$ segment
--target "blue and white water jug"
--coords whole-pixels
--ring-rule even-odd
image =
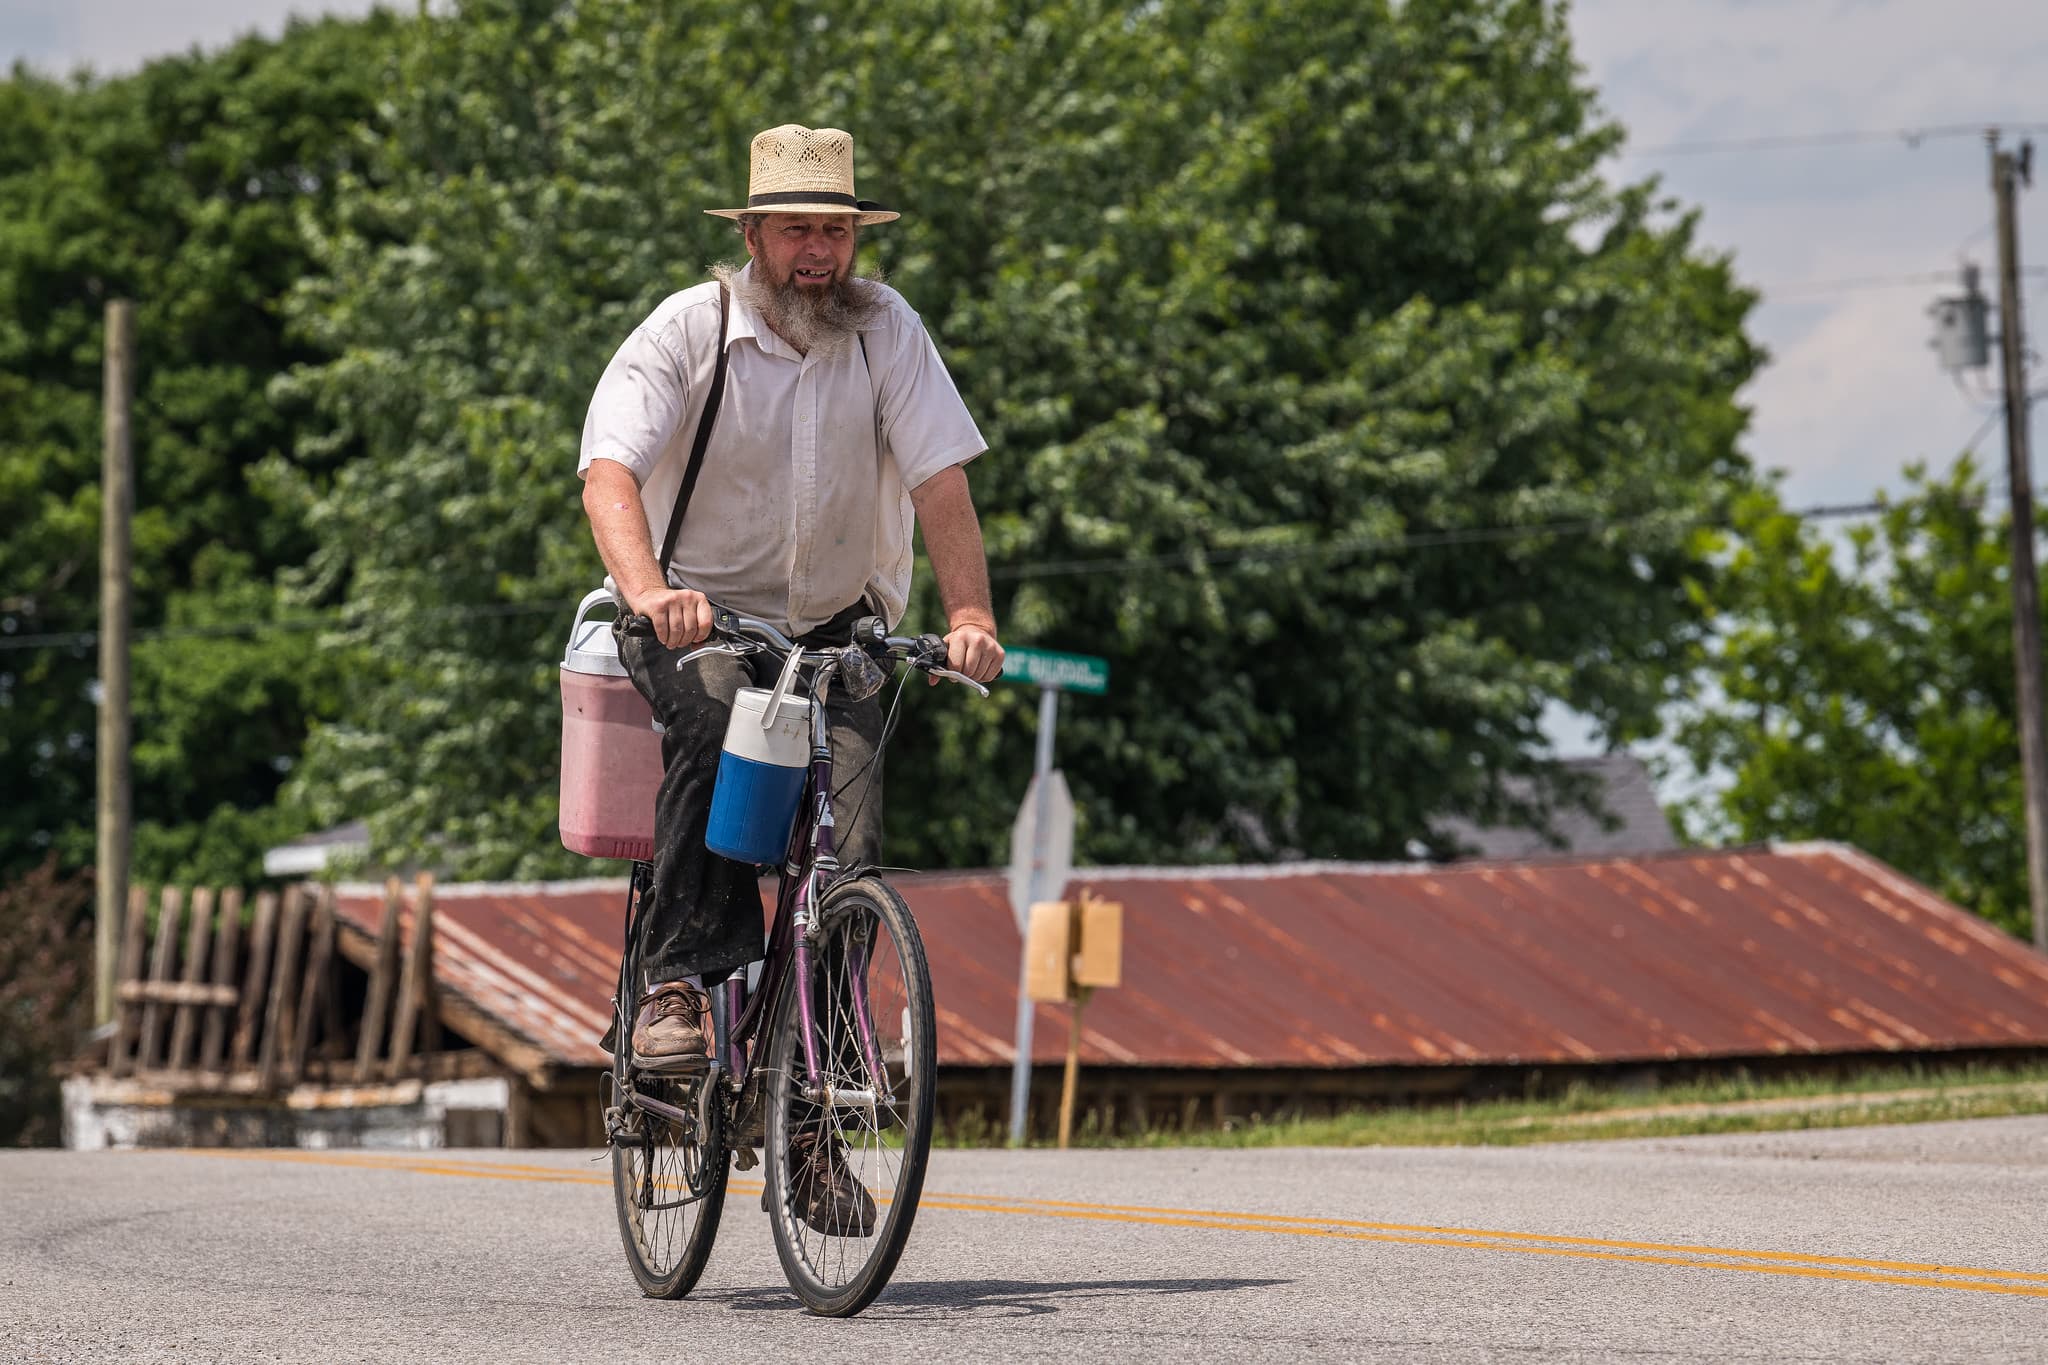
[[[810,754],[810,699],[789,694],[796,673],[793,661],[773,689],[742,688],[736,696],[722,747],[706,838],[707,847],[718,855],[743,863],[774,864],[782,862],[802,797]]]

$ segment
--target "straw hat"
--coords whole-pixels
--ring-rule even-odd
[[[849,133],[836,129],[812,129],[792,124],[764,131],[753,139],[748,203],[745,208],[705,210],[712,215],[736,220],[743,213],[856,214],[860,227],[892,221],[901,215],[876,203],[857,199],[853,192],[853,139]]]

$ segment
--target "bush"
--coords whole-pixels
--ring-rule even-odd
[[[0,1146],[56,1145],[61,1135],[60,1099],[54,1066],[73,1055],[92,1020],[93,978],[93,883],[89,873],[60,875],[54,858],[0,890]]]

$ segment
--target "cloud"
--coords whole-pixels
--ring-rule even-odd
[[[1920,300],[1912,291],[1872,291],[1833,304],[1784,351],[1753,387],[1750,397],[1756,408],[1755,444],[1759,450],[1777,452],[1798,476],[1791,487],[1798,500],[1858,501],[1882,484],[1896,490],[1902,465],[1920,459],[1939,469],[1952,460],[1982,423],[1987,406],[1962,393],[1939,369],[1927,343],[1929,328]]]
[[[1917,458],[1944,463],[1977,425],[1978,414],[1933,361],[1925,306],[1948,287],[1929,285],[1809,294],[1782,286],[1952,270],[1964,255],[1992,264],[1991,205],[1985,148],[1973,137],[1770,151],[1623,156],[1612,169],[1629,180],[1654,172],[1680,200],[1700,207],[1703,241],[1733,252],[1740,277],[1766,289],[1752,328],[1776,359],[1744,395],[1756,410],[1750,448],[1760,465],[1787,469],[1793,501],[1851,501],[1899,484],[1902,465]],[[1992,0],[1934,5],[1907,0],[1776,0],[1768,5],[1716,0],[1586,0],[1571,11],[1575,43],[1606,110],[1629,130],[1632,147],[1841,130],[1884,130],[2011,119],[2048,122],[2048,101],[2033,95],[2048,57],[2048,8],[2033,0]],[[2048,263],[2048,201],[2032,196],[2022,204],[2023,260]]]

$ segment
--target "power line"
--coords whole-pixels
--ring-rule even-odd
[[[1110,558],[1083,559],[991,568],[991,580],[1009,581],[1163,568],[1192,568],[1200,565],[1254,562],[1280,562],[1364,552],[1390,552],[1413,549],[1599,534],[1669,520],[1668,510],[1623,517],[1596,518],[1492,527],[1450,528],[1385,537],[1364,537],[1291,547],[1251,547]],[[1823,505],[1796,510],[1793,515],[1816,520],[1874,514],[1886,508],[1884,501]]]
[[[1959,448],[1965,452],[1973,452],[1978,444],[2005,416],[2002,404],[1988,413],[1974,432]]]
[[[1753,287],[1767,299],[1801,295],[1909,286],[1952,285],[1958,282],[1957,271],[1949,271],[1881,276],[1870,276],[1785,283],[1776,285],[1762,284]],[[2048,276],[2048,266],[2025,267],[2021,273],[2028,277]]]
[[[1280,563],[1362,553],[1386,554],[1419,549],[1595,535],[1673,520],[1668,509],[1634,515],[1468,528],[1447,528],[1376,537],[1361,537],[1294,546],[1252,546],[991,566],[991,581],[1024,581],[1036,579],[1254,563]],[[157,627],[133,631],[135,641],[217,638],[324,629],[346,624],[340,609],[328,613],[222,625]],[[449,605],[421,609],[415,614],[432,617],[501,618],[571,611],[573,599],[545,600]],[[95,631],[81,630],[0,638],[0,651],[89,646],[98,639]],[[1893,504],[1877,500],[1793,508],[1789,514],[1805,520],[1830,520],[1879,514]],[[1723,526],[1727,523],[1696,520],[1680,523],[1694,527]],[[1988,428],[1987,423],[1964,447],[1972,446]]]
[[[147,641],[232,638],[263,633],[288,633],[331,628],[346,624],[344,612],[338,608],[326,613],[227,624],[153,627],[131,631],[133,641]],[[573,610],[575,601],[540,600],[534,601],[444,605],[417,609],[416,615],[431,617],[499,618]],[[7,637],[0,635],[0,652],[36,648],[75,647],[95,643],[98,633],[91,629]]]
[[[1849,130],[1676,142],[1638,148],[1623,147],[1618,154],[1626,156],[1656,156],[1707,154],[1742,151],[1768,151],[1892,142],[1900,142],[1913,149],[1925,140],[1958,137],[1981,137],[1993,130],[2019,134],[2048,131],[2048,123],[2015,123],[1987,121],[1983,122],[1881,130]]]

